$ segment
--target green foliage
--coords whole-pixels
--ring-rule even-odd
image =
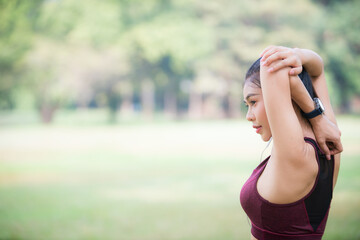
[[[191,87],[208,85],[203,92],[200,87],[195,87],[200,99],[206,96],[214,96],[220,105],[227,99],[235,99],[241,103],[241,83],[247,67],[254,61],[261,50],[268,45],[282,45],[312,49],[319,52],[326,64],[325,70],[341,108],[345,111],[350,111],[349,103],[352,97],[360,94],[360,82],[355,80],[360,77],[360,47],[359,43],[360,27],[359,1],[336,1],[324,0],[320,1],[300,0],[289,2],[285,0],[270,1],[266,0],[248,1],[227,0],[206,2],[198,0],[104,0],[74,1],[70,0],[52,1],[7,1],[1,0],[0,5],[0,70],[1,74],[0,91],[0,108],[16,107],[21,100],[18,94],[28,89],[38,97],[40,89],[60,88],[62,90],[46,91],[48,96],[44,102],[50,102],[59,99],[67,105],[86,107],[91,105],[106,106],[116,112],[125,98],[137,105],[144,98],[142,90],[146,81],[152,81],[154,85],[155,104],[154,108],[163,110],[169,100],[164,98],[171,95],[182,102],[174,103],[175,107],[189,105]],[[185,81],[188,85],[187,90],[183,91],[181,86]],[[81,92],[81,88],[85,88],[86,96]],[[225,89],[219,90],[220,84]],[[120,87],[131,84],[131,87]],[[214,80],[207,79],[210,75]]]
[[[18,77],[22,67],[21,62],[22,59],[27,50],[31,48],[32,44],[32,30],[36,15],[37,9],[41,1],[37,0],[33,1],[11,0],[1,0],[0,3],[0,76],[0,109],[9,108],[14,108],[16,104],[13,94],[15,89],[18,87],[19,83]]]
[[[48,1],[43,4],[41,14],[37,23],[37,28],[38,32],[50,38],[74,44],[85,45],[90,45],[96,47],[102,47],[107,46],[115,42],[122,30],[122,25],[119,18],[119,11],[117,6],[111,1],[98,1],[94,0],[88,1],[79,1],[63,0],[61,1]]]
[[[149,61],[154,62],[158,61],[163,57],[167,55],[171,56],[176,65],[183,65],[189,62],[193,62],[197,59],[205,56],[214,50],[214,33],[208,28],[198,19],[191,18],[180,13],[170,13],[172,12],[155,17],[152,21],[137,25],[125,37],[127,42],[135,47],[139,47],[142,51],[143,57]]]
[[[356,80],[360,78],[360,46],[359,42],[360,36],[360,15],[358,11],[360,5],[359,1],[348,0],[350,1],[320,1],[325,7],[326,14],[324,14],[324,19],[320,27],[319,34],[319,44],[323,54],[326,64],[325,68],[330,74],[331,79],[339,93],[338,101],[340,105],[340,109],[344,112],[351,112],[350,99],[355,95],[360,95],[360,83]]]

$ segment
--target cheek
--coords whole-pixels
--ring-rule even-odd
[[[259,117],[259,121],[261,121],[261,123],[264,127],[268,128],[269,132],[270,131],[270,127],[269,125],[267,116],[264,105],[263,104],[259,110],[258,117]]]
[[[265,121],[265,119],[267,123],[267,117],[264,105],[262,104],[264,103],[259,103],[258,108],[258,112],[257,110],[259,118],[261,118],[262,121]]]

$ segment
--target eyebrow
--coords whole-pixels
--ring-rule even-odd
[[[246,99],[247,101],[250,97],[255,96],[260,94],[251,93],[247,95],[244,101],[244,103]]]

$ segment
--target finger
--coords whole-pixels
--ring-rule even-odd
[[[298,66],[300,67],[295,67],[290,70],[289,73],[291,75],[295,76],[299,75],[302,71],[302,66]]]
[[[263,61],[263,65],[265,66],[269,65],[274,62],[278,60],[281,60],[287,57],[288,57],[288,53],[284,52],[275,52]]]
[[[278,48],[276,47],[272,47],[274,48],[271,48],[264,53],[262,57],[262,61],[266,61],[268,57],[277,52],[278,50]]]
[[[263,63],[264,61],[268,61],[268,59],[275,55],[276,57],[275,56],[275,60],[280,57],[277,57],[276,54],[282,54],[282,58],[288,58],[290,54],[289,50],[287,48],[283,47],[279,46],[281,47],[274,47],[270,49],[263,55],[262,59]],[[272,61],[274,61],[273,59]]]
[[[335,155],[340,153],[342,152],[337,149],[332,149],[331,151],[330,149],[330,154],[333,155]]]
[[[278,51],[280,51],[280,48],[278,47],[273,47],[269,49],[263,54],[261,61],[266,61],[267,58]]]
[[[332,155],[334,155],[342,152],[343,151],[343,147],[340,141],[336,142],[333,143],[333,148],[330,149]]]
[[[339,141],[338,143],[337,141],[336,148],[339,149],[340,153],[341,152],[343,151],[343,147],[341,142]]]
[[[278,60],[278,61],[273,63],[270,67],[268,71],[269,72],[274,72],[282,68],[291,66],[291,61],[290,59],[287,59],[283,60]]]
[[[273,45],[271,45],[267,47],[261,52],[260,57],[261,57],[269,50],[274,47],[276,46]]]
[[[331,158],[331,154],[329,149],[326,143],[324,142],[318,142],[319,145],[321,149],[326,156],[327,160],[330,160]]]
[[[329,149],[330,149],[330,153],[331,155],[335,155],[341,153],[343,150],[342,145],[340,141],[335,141],[337,142],[328,142],[326,143]]]

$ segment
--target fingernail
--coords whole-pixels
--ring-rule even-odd
[[[272,72],[273,70],[273,68],[269,68],[268,71],[268,72]]]

